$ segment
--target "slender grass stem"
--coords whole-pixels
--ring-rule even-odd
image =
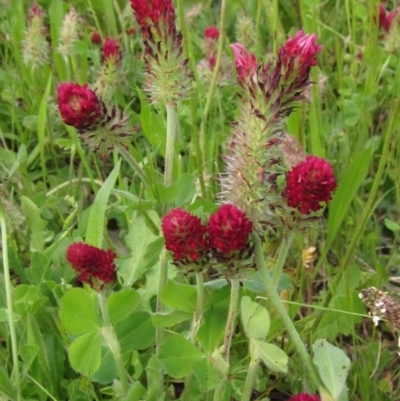
[[[221,354],[228,367],[229,365],[229,360],[231,344],[233,335],[235,328],[236,317],[238,305],[240,284],[240,280],[235,278],[231,280],[231,291],[229,308],[223,344]],[[214,401],[219,401],[222,399],[224,391],[226,386],[226,382],[222,381],[217,387],[214,394]]]
[[[113,327],[110,320],[107,308],[105,294],[101,291],[97,293],[101,312],[103,321],[102,334],[113,356],[117,369],[119,378],[121,383],[123,394],[126,395],[129,389],[128,382],[128,376],[122,359],[121,354],[120,346]]]
[[[323,387],[323,385],[309,355],[305,346],[292,321],[283,305],[266,265],[263,252],[260,237],[256,232],[252,236],[255,247],[255,257],[258,270],[267,289],[269,300],[280,316],[285,327],[289,334],[292,341],[304,364],[305,369],[315,386],[319,388]]]
[[[117,145],[116,147],[118,151],[125,159],[139,176],[140,178],[146,186],[148,185],[148,181],[146,175],[140,166],[125,147],[121,145]]]
[[[6,295],[7,315],[10,333],[13,368],[12,375],[14,384],[16,391],[16,401],[21,401],[20,375],[16,332],[14,323],[12,293],[12,286],[10,278],[10,270],[8,260],[8,252],[7,231],[4,211],[2,202],[0,200],[0,219],[1,233],[2,253],[3,269]]]
[[[273,277],[273,284],[276,288],[277,286],[282,273],[284,263],[285,263],[291,244],[295,235],[295,230],[291,230],[286,238],[283,239],[275,266]]]

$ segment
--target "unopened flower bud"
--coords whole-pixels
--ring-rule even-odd
[[[102,40],[99,32],[98,31],[94,31],[91,36],[91,42],[96,45],[100,45],[102,42]]]
[[[257,61],[254,54],[248,52],[244,46],[240,43],[236,43],[231,46],[232,50],[234,54],[235,60],[235,64],[237,72],[239,79],[242,83],[246,81],[256,72],[257,66]]]
[[[120,49],[120,45],[118,39],[107,38],[104,42],[102,48],[102,59],[105,60],[111,60],[116,63],[120,60],[121,54]]]
[[[78,39],[78,16],[76,10],[72,7],[69,12],[65,16],[62,25],[60,34],[59,45],[57,50],[64,58],[68,57],[74,54],[74,47]]]
[[[312,395],[305,393],[301,393],[296,395],[295,395],[290,398],[289,401],[320,401],[320,397],[317,395]]]

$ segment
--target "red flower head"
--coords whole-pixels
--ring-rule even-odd
[[[85,243],[73,243],[68,248],[66,257],[68,261],[79,274],[78,279],[82,282],[89,283],[92,287],[97,285],[92,279],[95,278],[102,282],[100,288],[105,284],[113,282],[116,278],[116,274],[115,272],[116,268],[114,260],[116,258],[116,254],[110,249],[106,251]]]
[[[31,22],[34,17],[44,18],[43,17],[43,9],[39,6],[37,2],[34,2],[30,8],[27,15],[27,21],[30,22]]]
[[[398,7],[395,11],[389,12],[387,12],[383,4],[382,3],[379,7],[379,27],[385,31],[385,32],[389,32],[393,22],[393,20],[396,15],[400,10]]]
[[[76,83],[63,82],[58,87],[58,104],[61,116],[65,124],[72,126],[79,130],[84,130],[96,126],[101,120],[103,116],[103,105],[101,101],[92,90],[88,89],[86,83],[83,87]]]
[[[298,394],[292,397],[291,397],[289,401],[320,401],[320,397],[317,395],[311,395],[304,393],[300,393],[302,394]]]
[[[218,39],[219,35],[219,29],[215,26],[208,26],[204,31],[204,36],[206,40],[216,41]]]
[[[102,40],[99,32],[98,31],[94,31],[91,36],[91,42],[96,45],[100,45],[102,42]]]
[[[180,208],[176,208],[171,210],[167,215],[163,217],[161,226],[165,240],[166,249],[172,252],[175,260],[180,261],[195,262],[205,254],[209,248],[209,245],[207,235],[207,229],[201,222],[199,218]]]
[[[213,247],[223,254],[227,255],[235,251],[241,251],[247,243],[252,229],[252,222],[247,217],[245,213],[240,210],[235,206],[231,204],[226,204],[221,206],[215,214],[211,215],[208,225],[208,230],[211,242]]]
[[[120,54],[120,45],[118,39],[107,38],[104,43],[102,47],[102,55],[103,59],[108,60],[112,59],[116,61],[120,59],[121,52]]]
[[[309,35],[303,34],[305,33],[301,30],[292,38],[288,38],[285,45],[281,46],[278,52],[280,58],[283,63],[283,65],[288,66],[292,59],[294,59],[296,64],[302,67],[302,66],[310,68],[309,67],[317,65],[316,55],[322,50],[323,46],[321,45],[316,45],[316,40],[317,38],[315,34]]]
[[[288,204],[291,207],[297,208],[301,213],[306,214],[320,210],[321,208],[320,202],[328,203],[332,198],[331,194],[337,186],[332,167],[326,160],[313,156],[308,156],[305,160],[294,167],[287,175],[287,181],[286,188],[284,193]]]
[[[175,25],[175,10],[173,5],[172,0],[130,0],[132,9],[135,13],[137,20],[139,24],[142,28],[147,28],[152,25],[158,26],[160,22],[160,16],[164,23],[172,22],[172,20]]]
[[[235,60],[235,64],[238,76],[240,81],[244,81],[248,79],[251,75],[255,73],[257,68],[257,62],[254,54],[247,52],[246,48],[240,43],[236,43],[231,46],[232,50],[234,54]]]

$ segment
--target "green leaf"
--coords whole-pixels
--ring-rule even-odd
[[[32,255],[31,262],[29,270],[30,271],[33,282],[38,285],[45,281],[48,281],[53,279],[51,272],[49,268],[49,262],[47,258],[42,254],[35,251]]]
[[[8,310],[5,308],[1,307],[0,310],[0,323],[7,322],[8,320]],[[17,313],[13,312],[13,318],[14,322],[16,322],[20,320],[22,316]]]
[[[48,298],[42,295],[38,286],[32,285],[21,284],[14,288],[13,292],[14,308],[15,312],[22,316],[25,316],[40,309],[48,300]]]
[[[374,152],[374,148],[372,147],[364,150],[356,157],[344,173],[335,192],[332,200],[329,206],[329,217],[327,225],[327,236],[325,248],[329,249],[338,233],[341,225],[348,212],[351,203],[355,197],[359,188],[366,176],[371,163]]]
[[[69,357],[72,368],[84,375],[92,375],[99,369],[101,360],[101,335],[99,330],[87,333],[79,337],[70,345],[69,352]]]
[[[286,373],[287,371],[288,357],[286,353],[282,350],[273,344],[270,344],[264,341],[253,339],[249,341],[251,341],[255,348],[257,356],[262,360],[267,367],[273,371],[277,372]]]
[[[50,232],[46,230],[47,225],[47,221],[43,220],[41,217],[40,209],[37,207],[35,203],[25,196],[21,196],[21,208],[23,212],[30,230],[31,230],[30,241],[29,247],[31,252],[35,252],[36,251],[41,253],[44,251],[46,239],[50,237]]]
[[[14,400],[16,399],[15,392],[13,385],[11,381],[5,371],[4,371],[2,366],[0,366],[0,393],[4,395],[10,399],[10,400]]]
[[[149,228],[146,223],[144,218],[141,215],[136,218],[134,218],[130,227],[128,235],[125,237],[125,241],[131,252],[129,256],[121,262],[121,266],[118,270],[118,275],[122,278],[125,287],[130,287],[139,279],[140,279],[145,272],[147,267],[144,261],[148,245],[153,246],[152,244],[157,238]],[[153,221],[159,220],[155,212],[148,213],[153,217]]]
[[[189,320],[193,317],[193,313],[187,311],[179,310],[175,310],[167,313],[161,313],[153,314],[151,318],[153,323],[154,327],[171,327],[175,325],[184,321]]]
[[[160,293],[160,298],[163,303],[167,306],[175,307],[181,309],[192,311],[196,309],[197,293],[196,288],[193,286],[182,284],[169,280]]]
[[[94,292],[88,292],[80,288],[73,288],[66,293],[61,299],[60,318],[69,334],[78,335],[94,331],[100,329],[100,325],[97,312],[97,304]]]
[[[139,312],[131,315],[126,319],[120,322],[115,325],[115,330],[120,343],[121,349],[124,352],[146,349],[154,344],[155,340],[155,329],[152,323],[150,314],[146,312]]]
[[[175,203],[177,207],[181,207],[185,205],[190,204],[192,200],[196,194],[196,187],[194,177],[188,174],[182,174],[179,178],[178,182],[179,194],[177,198]]]
[[[198,361],[194,363],[192,368],[195,376],[201,387],[206,390],[210,390],[216,387],[226,376],[214,365],[212,357],[208,357]]]
[[[103,384],[111,383],[117,376],[118,378],[118,373],[114,358],[109,348],[103,346],[101,350],[101,364],[98,370],[91,376],[91,380],[98,383]]]
[[[395,222],[388,219],[385,219],[384,222],[385,222],[385,226],[391,231],[395,232],[400,230],[400,225]]]
[[[88,244],[101,248],[103,240],[103,236],[105,219],[105,214],[110,193],[114,186],[119,172],[121,161],[119,160],[115,165],[107,180],[106,180],[97,194],[93,204],[90,210],[89,220],[88,223],[85,239]]]
[[[138,305],[140,301],[140,295],[133,289],[124,289],[113,293],[108,297],[107,301],[107,305],[108,311],[112,325],[124,319],[130,315],[135,310]]]
[[[138,381],[136,381],[129,389],[127,395],[118,399],[121,401],[141,401],[148,398],[144,398],[148,393],[147,389]]]
[[[37,356],[39,351],[39,347],[37,345],[31,344],[24,344],[19,347],[19,354],[21,357],[23,361],[23,371],[22,375],[25,376],[28,372],[31,366],[31,365]]]
[[[269,332],[270,324],[270,320],[268,312],[265,308],[257,303],[252,301],[250,297],[244,296],[241,301],[241,317],[245,333],[249,339],[253,339],[264,340]]]
[[[320,376],[323,382],[335,401],[341,395],[346,386],[346,381],[351,364],[350,360],[344,352],[344,351],[332,345],[322,338],[321,340],[316,340],[312,347],[314,354],[313,361],[317,368]]]
[[[147,401],[160,401],[164,398],[160,397],[160,382],[163,383],[164,379],[165,371],[162,362],[158,359],[156,355],[152,355],[147,364],[146,369],[146,376],[148,385],[147,386],[147,397],[144,399]]]
[[[203,315],[203,322],[199,329],[197,333],[197,338],[206,354],[212,353],[222,343],[224,336],[225,329],[227,316],[227,311],[224,309],[211,306]]]
[[[204,357],[204,354],[199,351],[191,342],[180,335],[177,334],[165,339],[160,352],[159,357],[163,364],[168,374],[175,378],[182,378],[191,374],[193,365]]]

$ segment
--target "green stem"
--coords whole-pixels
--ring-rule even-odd
[[[255,248],[255,257],[258,270],[265,285],[267,290],[269,300],[280,316],[284,325],[285,326],[298,353],[304,364],[305,368],[313,382],[318,388],[323,387],[322,383],[303,342],[285,308],[278,294],[266,265],[262,248],[262,244],[259,236],[257,233],[253,233],[252,237]]]
[[[173,181],[173,169],[174,157],[175,139],[177,136],[178,126],[177,122],[176,109],[176,105],[172,103],[167,103],[166,107],[167,117],[166,147],[165,156],[164,186],[168,186],[171,185]]]
[[[165,248],[160,254],[159,265],[159,272],[157,290],[156,312],[159,313],[163,311],[163,305],[160,299],[160,294],[166,283],[168,278],[168,262]],[[160,327],[156,327],[156,355],[159,355],[160,350],[163,342],[164,334],[164,328]]]
[[[231,288],[230,303],[225,331],[224,341],[223,344],[221,354],[225,362],[227,367],[229,366],[229,360],[231,343],[233,335],[235,328],[235,324],[238,305],[240,284],[240,280],[236,278],[231,280]],[[222,381],[217,387],[214,394],[214,401],[219,401],[223,399],[223,395],[226,385],[226,381]]]
[[[283,270],[283,266],[286,260],[288,252],[292,242],[295,235],[295,230],[291,230],[288,235],[287,238],[284,238],[281,244],[277,260],[276,260],[274,272],[273,277],[273,284],[276,289],[277,286]]]
[[[97,293],[101,312],[103,321],[102,333],[103,337],[107,344],[114,358],[116,365],[122,388],[123,394],[126,395],[129,389],[128,384],[128,378],[126,370],[123,361],[121,357],[121,352],[119,343],[109,317],[106,302],[105,294],[101,291]]]
[[[198,330],[201,323],[202,317],[204,298],[204,285],[202,272],[195,271],[196,282],[197,296],[196,308],[193,320],[191,336],[193,342],[195,340],[196,334]]]
[[[217,53],[216,62],[215,66],[213,70],[213,74],[209,90],[207,94],[206,102],[203,111],[200,130],[200,145],[203,165],[206,166],[206,155],[205,146],[206,142],[205,133],[205,129],[212,100],[214,96],[214,92],[216,85],[218,77],[224,43],[225,29],[226,5],[226,0],[221,0],[221,11],[219,29],[221,33],[219,36],[218,48]]]
[[[7,315],[10,333],[11,345],[13,364],[13,370],[12,374],[15,388],[16,388],[16,400],[21,401],[20,376],[16,332],[13,318],[14,319],[12,295],[12,287],[10,277],[10,272],[8,260],[8,252],[7,233],[5,215],[2,203],[0,199],[0,219],[2,247],[2,254],[4,277],[6,295],[7,311]]]
[[[241,401],[249,401],[251,397],[252,392],[259,364],[259,358],[255,356],[254,347],[254,346],[251,340],[250,341],[249,345],[250,349],[250,353],[251,357],[248,369],[242,395]]]
[[[140,166],[132,156],[128,150],[122,145],[116,145],[116,148],[118,151],[125,159],[139,176],[140,178],[147,187],[148,183],[147,177],[144,172]]]

